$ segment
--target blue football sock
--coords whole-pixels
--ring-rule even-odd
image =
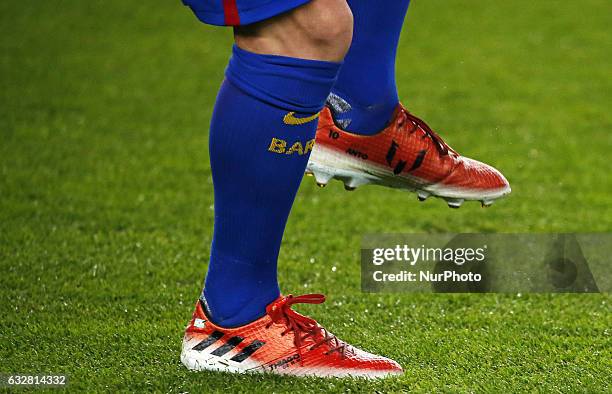
[[[211,319],[217,324],[228,327],[240,326],[265,315],[265,307],[280,295],[277,277],[277,259],[286,221],[302,178],[314,140],[318,115],[336,79],[340,64],[336,63],[256,54],[235,47],[224,80],[218,95],[211,123],[209,149],[214,188],[215,208],[214,233],[209,266],[202,298],[206,305]]]
[[[383,1],[363,0],[347,0],[354,15],[354,31],[353,40],[333,90],[331,104],[337,103],[335,117],[341,126],[352,132],[362,134],[373,134],[385,127],[399,101],[395,80],[395,60],[400,34],[410,0],[387,0]],[[351,109],[347,110],[347,102]]]

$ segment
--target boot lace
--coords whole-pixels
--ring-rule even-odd
[[[308,350],[313,350],[325,344],[329,345],[329,350],[324,354],[328,355],[334,352],[338,352],[343,359],[347,356],[348,346],[332,334],[322,327],[314,320],[298,313],[291,309],[292,305],[301,303],[306,304],[322,304],[325,300],[325,296],[321,294],[309,294],[298,296],[288,295],[279,302],[272,304],[268,309],[268,313],[274,323],[286,322],[287,328],[280,334],[283,336],[290,332],[294,333],[294,343],[300,356],[300,360],[303,360],[302,353],[303,341],[309,337],[313,339],[314,343]]]
[[[430,128],[425,121],[412,114],[402,107],[398,116],[397,123],[399,127],[405,127],[409,123],[413,126],[408,132],[412,134],[418,130],[420,130],[424,133],[422,138],[430,138],[434,143],[440,155],[447,155],[451,152],[457,154],[439,135]]]

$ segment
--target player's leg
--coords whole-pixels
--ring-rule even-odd
[[[209,148],[215,195],[215,222],[210,262],[203,294],[212,320],[223,326],[240,326],[263,316],[267,305],[280,296],[277,278],[277,259],[285,224],[313,145],[317,117],[334,82],[342,59],[350,43],[352,28],[351,14],[344,0],[316,0],[288,12],[250,26],[242,26],[235,29],[236,42],[223,84],[218,95],[211,123]],[[311,59],[297,57],[300,49]],[[322,36],[319,28],[329,33]],[[338,21],[342,21],[343,27],[338,27]],[[319,29],[312,29],[315,22]]]
[[[410,0],[386,0],[382,2],[367,0],[347,0],[354,15],[354,36],[343,66],[332,92],[340,97],[350,105],[351,109],[339,115],[338,120],[342,121],[347,131],[363,134],[375,134],[386,126],[399,102],[395,79],[395,61],[400,35]]]
[[[347,0],[354,15],[354,38],[328,102],[329,108],[322,112],[316,139],[316,145],[308,165],[308,172],[314,174],[319,184],[324,185],[332,178],[341,179],[349,191],[363,184],[375,184],[415,191],[422,202],[430,195],[444,198],[450,207],[458,207],[466,200],[480,200],[484,207],[510,192],[509,184],[500,172],[488,165],[461,156],[449,147],[425,122],[409,113],[399,102],[395,80],[395,60],[400,34],[410,0]]]

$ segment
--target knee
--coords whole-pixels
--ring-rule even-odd
[[[353,16],[346,0],[312,0],[309,2],[291,11],[255,24],[235,28],[236,43],[242,48],[256,53],[281,55],[307,59],[333,61],[342,61],[352,41],[353,27]]]
[[[313,0],[296,13],[297,22],[300,26],[310,51],[324,60],[331,60],[338,61],[343,59],[351,44],[353,33],[353,16],[349,6],[345,0]]]

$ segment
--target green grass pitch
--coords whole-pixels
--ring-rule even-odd
[[[329,297],[326,305],[300,307],[346,341],[400,361],[406,375],[385,381],[303,379],[187,372],[179,363],[180,340],[205,274],[212,228],[212,188],[207,149],[208,123],[232,42],[230,31],[201,25],[179,1],[26,0],[0,3],[0,373],[68,373],[71,389],[91,391],[234,392],[378,391],[509,392],[610,392],[612,301],[609,295],[368,295],[359,291],[359,247],[362,233],[397,232],[606,232],[612,229],[612,188],[610,150],[612,143],[612,93],[609,0],[557,1],[414,0],[400,44],[397,75],[400,94],[408,109],[427,120],[460,153],[491,163],[505,172],[513,187],[512,195],[486,210],[473,203],[451,211],[441,199],[418,203],[412,194],[368,186],[348,194],[337,181],[320,191],[309,177],[304,180],[289,221],[280,258],[280,275],[284,293],[324,292]]]

